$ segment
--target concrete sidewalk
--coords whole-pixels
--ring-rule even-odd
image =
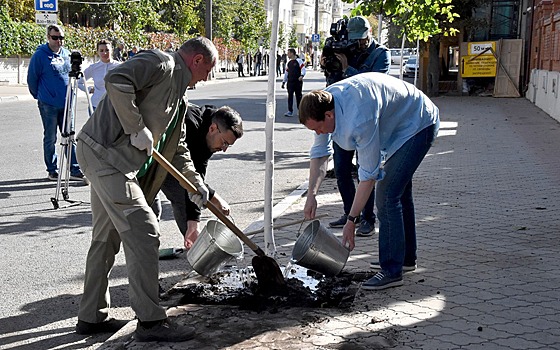
[[[175,344],[135,342],[132,337],[135,326],[133,321],[106,342],[100,349],[423,349],[560,349],[560,298],[557,291],[560,281],[558,234],[560,230],[560,159],[557,154],[560,144],[560,124],[524,99],[501,99],[474,97],[441,97],[433,100],[441,108],[442,126],[438,139],[416,174],[414,183],[418,240],[418,269],[404,276],[404,286],[377,292],[359,290],[350,309],[313,309],[293,308],[257,313],[226,306],[204,305],[185,305],[168,310],[180,322],[197,327],[197,337],[189,342]],[[357,237],[357,246],[344,269],[351,272],[369,271],[369,262],[377,259],[377,235],[369,238]],[[322,220],[323,224],[342,213],[342,205],[334,179],[328,179],[322,186],[318,214],[329,213],[330,217]],[[275,230],[279,264],[288,264],[298,225]],[[26,86],[0,86],[0,102],[31,99]],[[275,223],[280,224],[302,218],[303,199],[293,204]],[[237,78],[236,72],[228,72],[227,80],[256,78]],[[205,85],[226,80],[223,73]],[[255,242],[262,246],[262,235],[256,235]],[[341,236],[341,230],[333,228],[332,233]]]
[[[418,270],[404,275],[404,286],[376,292],[359,290],[350,309],[325,308],[321,309],[290,308],[258,313],[225,306],[205,305],[185,305],[170,309],[169,314],[177,317],[178,322],[195,326],[198,332],[194,340],[183,343],[136,343],[132,337],[136,322],[130,323],[106,342],[100,349],[424,349],[560,349],[560,298],[557,290],[560,283],[559,255],[560,161],[556,151],[560,148],[560,125],[525,99],[502,99],[471,97],[441,97],[434,100],[441,110],[442,126],[438,139],[416,174],[414,184],[418,238]],[[367,238],[357,237],[357,247],[351,254],[344,270],[352,272],[369,271],[369,262],[377,260],[377,235]],[[342,205],[334,179],[328,179],[322,186],[318,214],[330,213],[331,217],[322,220],[324,224],[341,214]],[[298,225],[275,230],[279,264],[286,265],[290,258]],[[302,218],[303,198],[289,208],[276,224]],[[262,235],[256,235],[255,242],[262,246]],[[331,229],[339,237],[342,229]]]

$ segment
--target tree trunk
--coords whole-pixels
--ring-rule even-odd
[[[428,96],[438,96],[439,94],[440,63],[439,52],[440,43],[441,35],[435,35],[430,38],[429,43],[429,60],[427,72],[427,90],[426,92]]]

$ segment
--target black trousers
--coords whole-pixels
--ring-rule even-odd
[[[293,96],[295,93],[296,99],[296,103],[297,103],[296,107],[297,107],[299,111],[299,105],[301,101],[302,97],[302,93],[303,81],[289,82],[288,80],[287,84],[288,98],[288,110],[293,113]]]

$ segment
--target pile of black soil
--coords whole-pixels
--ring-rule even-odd
[[[274,312],[279,309],[294,307],[321,308],[347,308],[351,306],[360,283],[372,277],[373,272],[362,272],[354,273],[344,272],[334,277],[327,277],[297,266],[293,266],[286,280],[287,291],[281,295],[265,295],[259,291],[259,286],[252,274],[244,269],[233,268],[213,275],[204,282],[183,285],[170,290],[168,294],[181,294],[180,298],[177,298],[177,305],[196,304],[223,305],[233,305],[245,310]]]

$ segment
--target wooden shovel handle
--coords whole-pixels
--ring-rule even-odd
[[[265,256],[265,253],[241,231],[238,227],[211,202],[207,200],[206,207],[217,217],[238,237],[252,250],[259,256]],[[156,150],[154,148],[152,156],[159,164],[178,180],[182,187],[192,193],[198,192],[194,185],[168,161]]]

